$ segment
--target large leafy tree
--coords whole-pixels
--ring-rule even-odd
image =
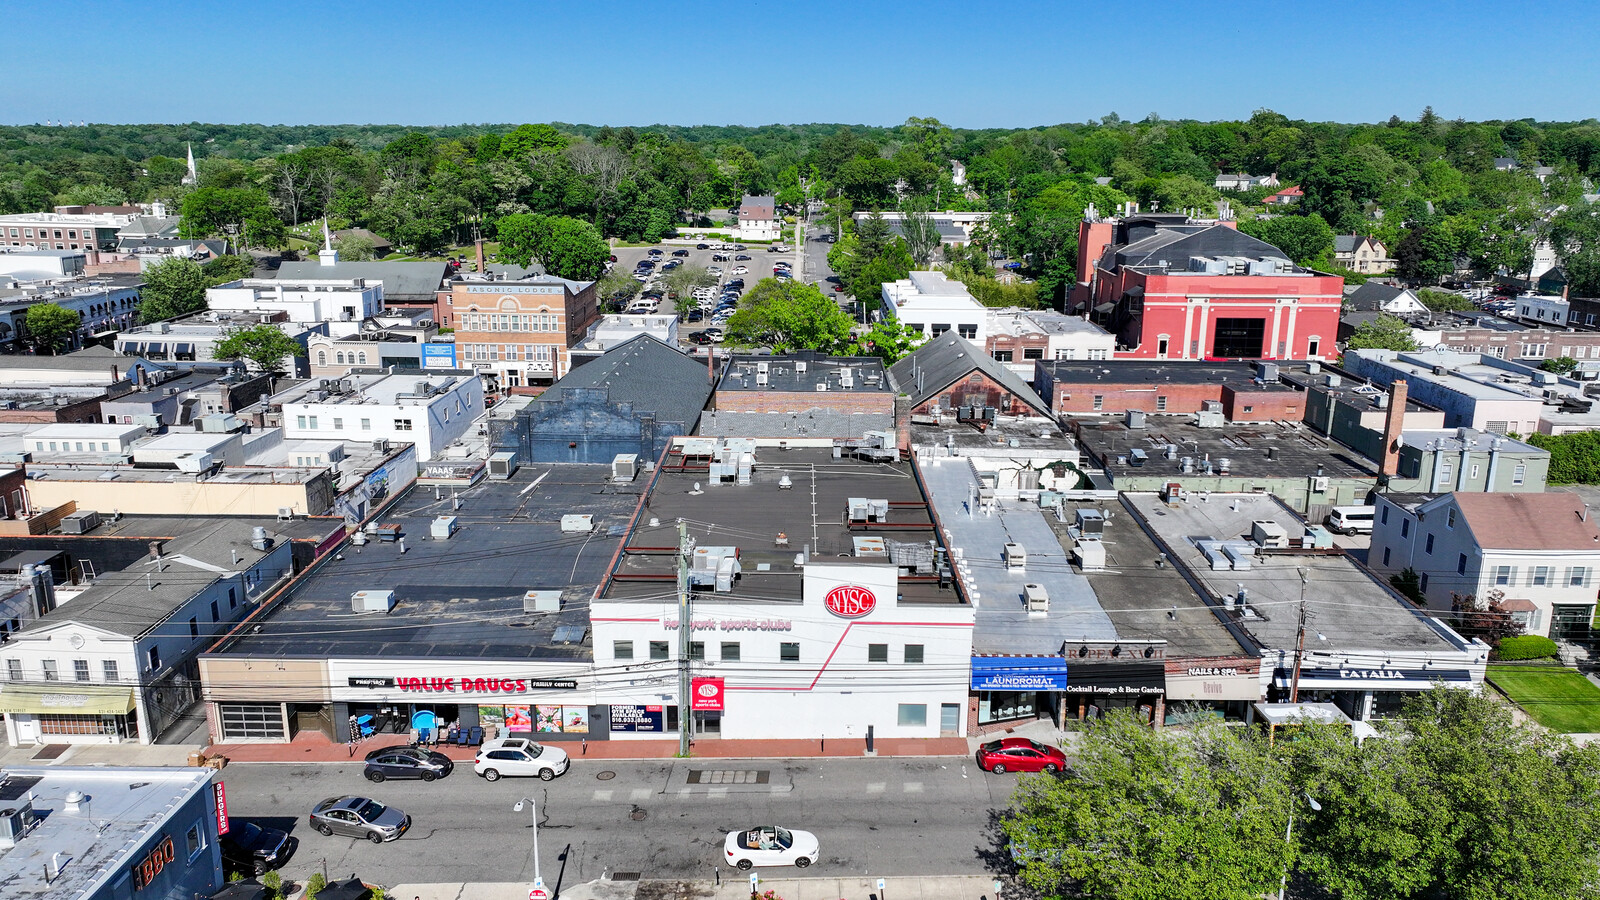
[[[53,355],[69,344],[72,336],[80,326],[81,320],[77,313],[53,303],[39,303],[28,308],[25,318],[25,324],[31,342],[38,352]]]
[[[571,217],[516,214],[501,219],[498,225],[500,248],[497,258],[503,262],[525,266],[536,260],[552,275],[576,280],[597,280],[602,273],[609,254],[609,247],[593,225]]]
[[[1595,297],[1600,295],[1600,210],[1594,205],[1583,204],[1573,206],[1554,217],[1550,227],[1550,239],[1559,260],[1566,272],[1570,290],[1574,296]]]
[[[1308,267],[1329,266],[1334,245],[1333,229],[1317,214],[1277,216],[1239,223],[1239,230],[1276,246],[1297,264]]]
[[[726,330],[729,342],[751,345],[767,345],[777,352],[808,349],[830,352],[842,351],[851,345],[852,321],[831,298],[825,296],[814,286],[771,278],[761,280],[749,293],[740,308],[729,318]]]
[[[1399,351],[1410,351],[1418,349],[1418,344],[1413,335],[1411,327],[1403,320],[1395,316],[1385,314],[1359,324],[1346,343],[1347,349],[1385,349]]]
[[[187,194],[181,205],[182,220],[180,228],[184,236],[192,238],[226,236],[243,246],[276,247],[282,244],[286,234],[282,221],[278,217],[266,192],[255,187],[201,187]]]
[[[254,258],[246,254],[233,255],[229,254],[218,257],[206,263],[202,267],[210,286],[215,286],[239,279],[251,277],[254,273]]]
[[[1409,230],[1395,251],[1398,274],[1405,278],[1430,283],[1439,281],[1454,270],[1455,250],[1443,229],[1422,225]]]
[[[1284,767],[1257,733],[1210,725],[1173,736],[1157,732],[1128,715],[1114,714],[1095,723],[1084,736],[1075,763],[1065,776],[1023,778],[1001,827],[1015,855],[1027,860],[1020,875],[1025,884],[1045,896],[1071,894],[1108,900],[1256,900],[1276,888],[1293,855],[1284,838],[1293,796]]]
[[[256,369],[263,372],[278,373],[282,372],[282,361],[287,357],[305,356],[305,348],[274,325],[262,324],[250,328],[235,330],[215,345],[214,354],[219,359],[244,359],[255,365]]]
[[[189,259],[173,257],[159,261],[144,272],[144,286],[140,289],[139,319],[146,323],[168,319],[203,310],[207,307],[205,292],[210,282],[201,264]]]

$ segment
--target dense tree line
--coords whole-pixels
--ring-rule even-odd
[[[1059,299],[1076,263],[1076,224],[1090,204],[1107,213],[1132,200],[1146,210],[1195,210],[1210,216],[1227,200],[1245,229],[1279,242],[1298,262],[1330,268],[1333,233],[1371,233],[1387,243],[1406,277],[1427,283],[1451,276],[1462,262],[1484,274],[1525,271],[1537,240],[1549,237],[1580,294],[1600,294],[1600,221],[1583,198],[1600,169],[1600,124],[1444,120],[1429,109],[1414,119],[1369,124],[1309,123],[1263,109],[1245,121],[1123,120],[1114,114],[1087,123],[1012,130],[963,130],[918,117],[892,128],[819,124],[758,127],[624,127],[541,124],[410,128],[399,126],[164,125],[0,128],[0,212],[39,210],[56,203],[166,200],[192,217],[191,232],[230,233],[257,246],[281,245],[288,230],[325,215],[336,225],[364,225],[410,251],[430,252],[480,236],[493,238],[501,218],[522,213],[587,220],[606,237],[648,241],[736,203],[743,193],[770,193],[791,207],[808,198],[829,201],[828,214],[848,233],[849,214],[863,210],[987,209],[998,213],[981,237],[980,249],[1018,261],[1042,302]],[[1263,218],[1266,189],[1219,193],[1212,184],[1221,171],[1272,174],[1303,189],[1304,201]],[[900,268],[899,240],[885,243],[894,259],[857,259],[868,275]],[[182,185],[185,145],[193,140],[200,160],[200,185]],[[1520,167],[1505,172],[1494,165],[1497,157],[1514,157]],[[1535,178],[1537,164],[1554,171]]]

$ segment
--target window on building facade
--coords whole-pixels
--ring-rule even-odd
[[[922,664],[924,660],[924,645],[920,644],[908,644],[904,646],[904,662],[907,664]]]
[[[1588,568],[1581,566],[1574,566],[1569,569],[1568,580],[1570,587],[1584,587],[1588,579]]]
[[[867,657],[869,662],[877,662],[888,663],[888,644],[869,643],[868,647],[868,652]]]
[[[666,660],[670,658],[670,643],[667,641],[649,641],[649,652],[651,660]]]
[[[1512,485],[1520,485],[1524,484],[1526,473],[1526,466],[1523,464],[1519,464],[1514,467]]]
[[[800,658],[799,642],[782,642],[780,645],[780,661],[789,662],[798,662]]]
[[[1005,362],[1011,362],[1013,359],[1013,350],[996,350],[991,354],[996,361]]]
[[[1401,538],[1407,537],[1409,533],[1411,520],[1408,518],[1401,521]]]
[[[147,671],[154,671],[160,669],[161,665],[159,646],[150,646],[147,651]]]
[[[103,679],[108,683],[117,683],[120,679],[119,675],[118,664],[116,660],[102,660]]]
[[[1452,466],[1447,463],[1439,465],[1438,476],[1435,487],[1447,486],[1450,482],[1452,474]]]
[[[633,660],[633,642],[630,640],[615,640],[613,643],[613,660]]]
[[[1419,590],[1425,594],[1428,588],[1429,580],[1429,573],[1422,573],[1419,578]]]
[[[1168,398],[1164,395],[1158,395],[1156,398],[1156,412],[1163,412],[1167,410],[1167,404]]]
[[[1432,555],[1434,544],[1434,535],[1431,533],[1426,536],[1425,545],[1425,553]]]
[[[1457,575],[1465,575],[1467,567],[1467,556],[1464,554],[1458,554]]]
[[[404,419],[395,419],[393,426],[394,430],[399,431],[413,431],[412,420],[408,418]]]
[[[720,655],[720,659],[724,662],[739,662],[741,657],[740,642],[733,642],[725,641],[721,642]]]
[[[1044,358],[1044,352],[1043,348],[1025,348],[1023,351],[1023,358],[1026,360],[1038,360]]]
[[[1530,584],[1534,586],[1547,586],[1550,582],[1552,566],[1534,566],[1532,572]]]
[[[1104,395],[1093,395],[1092,408],[1097,411],[1103,410],[1104,406]]]
[[[191,617],[189,621],[189,630],[192,637],[199,637],[198,619],[195,617]]]
[[[56,660],[52,659],[46,659],[41,661],[42,676],[45,681],[55,681],[59,680],[59,674]]]
[[[1453,508],[1448,510],[1446,523],[1447,528],[1453,529],[1456,522],[1457,511]]]
[[[898,712],[897,723],[903,727],[926,727],[927,713],[927,704],[898,704]]]
[[[90,670],[89,661],[85,659],[78,659],[73,661],[75,680],[81,682],[88,682],[90,679]]]
[[[970,340],[975,340],[977,336],[977,328],[976,324],[958,324],[958,333],[960,337]]]
[[[371,431],[371,420],[368,418],[362,418],[360,421],[360,429],[363,431]]]
[[[1385,567],[1389,566],[1391,555],[1391,548],[1385,547],[1383,552],[1382,563]]]
[[[932,336],[937,337],[950,330],[950,324],[946,323],[935,323],[930,326]]]
[[[1496,567],[1495,571],[1494,584],[1498,586],[1508,586],[1512,584],[1515,576],[1515,568],[1508,565],[1501,565]]]
[[[688,648],[689,660],[702,661],[705,659],[705,643],[702,641],[691,641]]]

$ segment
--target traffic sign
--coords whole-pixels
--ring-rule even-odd
[[[530,891],[528,900],[550,900],[550,894],[546,889],[542,879],[536,879],[533,887]]]
[[[878,878],[876,884],[877,888],[880,892],[885,890],[885,878]]]

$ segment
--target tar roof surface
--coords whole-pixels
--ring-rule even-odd
[[[1055,381],[1064,383],[1147,384],[1172,382],[1180,384],[1231,383],[1251,382],[1257,372],[1256,364],[1244,362],[1182,362],[1134,360],[1076,361],[1047,360],[1038,363]]]
[[[799,603],[801,598],[801,576],[794,557],[810,544],[812,560],[834,562],[854,556],[853,536],[879,536],[904,543],[925,543],[936,538],[923,496],[907,463],[877,463],[850,458],[834,459],[829,448],[758,449],[750,486],[727,483],[711,486],[705,470],[660,471],[628,547],[677,547],[677,517],[689,524],[689,533],[699,546],[738,546],[743,575],[734,592],[697,594],[696,603],[765,600]],[[604,596],[611,600],[651,599],[676,590],[672,578],[648,580],[648,576],[674,576],[674,559],[671,553],[624,553],[616,571],[625,578],[612,580]],[[914,526],[906,529],[852,531],[843,524],[849,498],[884,499],[913,505],[890,509],[889,522]],[[959,603],[956,591],[927,584],[901,582],[902,602]],[[788,537],[788,547],[774,545],[780,531]],[[787,474],[793,488],[780,490],[779,481]],[[647,576],[647,580],[627,580],[627,576]],[[654,528],[647,524],[652,517],[660,521]]]
[[[1112,478],[1181,473],[1181,461],[1185,456],[1194,460],[1195,473],[1202,473],[1207,459],[1214,465],[1224,458],[1230,461],[1230,477],[1265,478],[1311,476],[1320,466],[1325,477],[1377,479],[1377,472],[1373,465],[1345,446],[1325,439],[1306,428],[1284,428],[1274,425],[1230,425],[1220,428],[1200,428],[1183,416],[1149,416],[1144,429],[1129,430],[1122,422],[1090,419],[1070,419],[1080,446],[1101,460]],[[1135,448],[1144,449],[1150,458],[1141,468],[1118,461]],[[1176,445],[1176,459],[1164,459],[1165,446]],[[1275,458],[1269,458],[1267,450],[1275,450]]]
[[[1302,554],[1271,555],[1255,558],[1250,569],[1213,571],[1195,543],[1195,539],[1248,540],[1253,520],[1273,520],[1283,527],[1292,543],[1305,535],[1304,523],[1269,495],[1211,493],[1208,500],[1193,499],[1170,506],[1154,493],[1124,493],[1124,506],[1136,512],[1150,527],[1174,559],[1219,600],[1245,587],[1249,607],[1260,615],[1239,622],[1264,648],[1293,650],[1298,634],[1298,608],[1302,592],[1301,571],[1307,579],[1304,594],[1309,613],[1308,644],[1325,653],[1396,650],[1445,652],[1458,649],[1420,613],[1410,607],[1347,556]]]
[[[1215,611],[1198,596],[1180,571],[1168,563],[1156,565],[1162,551],[1130,515],[1117,504],[1075,502],[1067,504],[1067,522],[1048,519],[1065,547],[1072,544],[1067,528],[1076,522],[1076,509],[1100,509],[1112,513],[1104,524],[1103,542],[1106,553],[1106,570],[1083,573],[1095,593],[1099,605],[1112,622],[1120,639],[1166,640],[1166,658],[1218,657],[1255,654],[1243,647],[1219,619]]]
[[[373,540],[363,547],[345,546],[342,555],[316,571],[264,619],[223,650],[230,655],[348,658],[588,659],[592,644],[556,645],[550,641],[556,626],[588,626],[588,600],[605,572],[621,537],[608,534],[611,527],[625,525],[637,504],[642,483],[610,483],[610,465],[537,464],[523,466],[509,481],[484,481],[459,493],[461,509],[452,509],[453,490],[418,486],[376,521],[401,526],[407,553],[400,555],[398,544]],[[352,613],[350,595],[360,590],[394,590],[397,603],[391,613]],[[563,590],[563,609],[558,613],[524,613],[524,594],[530,590]],[[437,516],[457,515],[459,530],[447,541],[432,540],[429,527]],[[563,514],[593,514],[593,531],[584,535],[561,532]]]

